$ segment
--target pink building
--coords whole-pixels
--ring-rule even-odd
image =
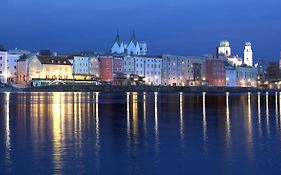
[[[101,56],[100,58],[99,56],[100,68],[100,77],[101,81],[111,82],[113,79],[113,57],[109,56]]]
[[[212,59],[207,59],[206,62],[206,78],[210,86],[225,86],[226,82],[225,83],[226,79],[225,62],[225,61],[221,59],[214,58]]]
[[[113,60],[113,72],[116,73],[123,73],[124,72],[124,68],[123,59],[120,57],[114,57]]]

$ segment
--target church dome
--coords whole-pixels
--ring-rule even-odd
[[[220,43],[220,47],[229,47],[230,45],[229,41],[228,41],[224,40],[226,41],[221,41]]]
[[[251,42],[247,42],[246,41],[245,46],[251,46]]]

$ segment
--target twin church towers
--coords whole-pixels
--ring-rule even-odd
[[[115,41],[111,49],[111,52],[114,54],[119,54],[136,55],[146,55],[147,53],[147,43],[142,41],[138,41],[136,36],[135,32],[133,32],[129,41],[129,43],[124,42],[121,38],[119,32],[117,32],[116,36]]]
[[[253,66],[253,54],[252,47],[250,42],[246,42],[245,44],[244,51],[244,56],[243,60],[237,56],[232,56],[230,44],[228,41],[221,41],[219,46],[217,52],[218,55],[222,55],[226,56],[229,62],[234,66],[240,66],[244,64],[245,65],[251,67]]]

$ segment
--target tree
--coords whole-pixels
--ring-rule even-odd
[[[281,72],[279,66],[279,64],[275,62],[270,62],[267,67],[266,70],[266,74],[268,79],[280,79],[281,77]]]

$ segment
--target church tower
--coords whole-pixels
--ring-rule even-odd
[[[121,54],[125,52],[124,44],[121,40],[119,33],[118,31],[116,35],[115,41],[111,49],[111,52],[115,54]]]
[[[251,67],[253,66],[253,54],[252,47],[250,42],[246,42],[245,44],[244,55],[244,64]]]
[[[134,31],[131,37],[130,41],[127,48],[127,54],[132,55],[140,55],[140,46],[135,33]]]
[[[231,50],[230,43],[227,41],[221,41],[220,44],[219,48],[218,46],[217,54],[220,55],[222,54],[228,57],[231,56]]]

